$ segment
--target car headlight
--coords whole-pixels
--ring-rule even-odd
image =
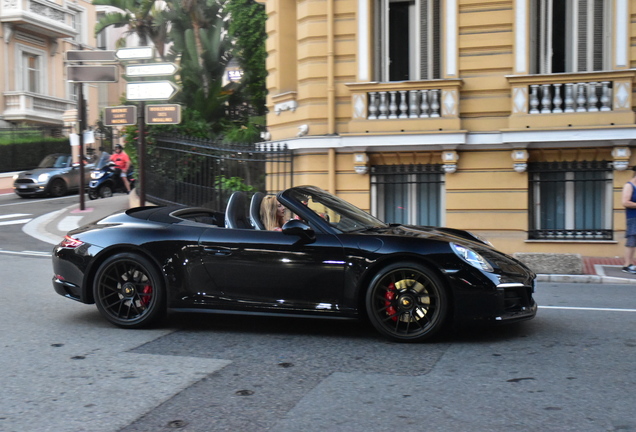
[[[50,174],[48,173],[43,173],[38,176],[38,181],[39,183],[43,183],[47,182],[50,176]]]
[[[471,249],[454,243],[450,243],[451,249],[463,260],[474,267],[487,272],[493,272],[494,270],[491,264],[484,258],[479,254]]]
[[[93,171],[90,173],[90,177],[95,180],[100,179],[102,176],[103,178],[104,173],[103,171]]]
[[[16,175],[12,175],[14,176],[12,177],[14,181],[18,179],[19,175],[20,174],[14,174]]]

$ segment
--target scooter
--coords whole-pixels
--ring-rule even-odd
[[[121,180],[119,173],[114,167],[114,162],[110,161],[110,154],[103,152],[95,168],[90,174],[91,178],[88,189],[88,197],[92,200],[99,198],[105,198],[112,197],[115,192],[126,192],[125,186]],[[131,190],[134,188],[135,180],[132,166],[128,171],[127,176]]]

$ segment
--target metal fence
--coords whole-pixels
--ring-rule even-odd
[[[291,153],[285,145],[267,145],[260,143],[248,145],[225,144],[213,141],[180,136],[158,136],[153,143],[148,143],[145,175],[146,195],[149,200],[158,204],[172,204],[207,207],[217,210],[223,210],[230,195],[235,191],[275,193],[292,186],[293,169]]]

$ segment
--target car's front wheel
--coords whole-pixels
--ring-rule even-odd
[[[131,253],[119,253],[109,258],[99,267],[94,281],[93,292],[96,305],[101,314],[110,322],[120,327],[127,328],[136,328],[147,327],[162,318],[166,311],[165,301],[166,295],[163,281],[159,273],[149,260],[137,254]]]
[[[50,186],[49,192],[51,196],[55,197],[59,197],[64,196],[67,192],[68,189],[66,184],[65,181],[60,178],[53,180]]]
[[[398,263],[387,266],[374,277],[366,294],[366,309],[369,319],[375,328],[383,335],[393,340],[408,342],[422,341],[430,338],[438,332],[444,326],[449,307],[449,299],[445,288],[439,278],[430,269],[415,263]]]

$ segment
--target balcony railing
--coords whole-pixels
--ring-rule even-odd
[[[512,113],[510,119],[510,127],[560,127],[576,125],[605,125],[634,124],[634,118],[632,110],[632,83],[636,73],[631,70],[618,71],[518,76],[508,76],[512,91]],[[565,117],[553,116],[545,117],[545,114],[570,115]]]
[[[71,18],[74,12],[64,7],[52,2],[44,0],[2,0],[0,11],[0,22],[7,23],[17,27],[37,28],[39,33],[58,38],[73,37],[77,33],[72,26]]]
[[[51,124],[63,124],[62,114],[67,110],[75,106],[73,101],[35,93],[14,91],[14,92],[4,92],[5,104],[3,115],[4,119],[10,121],[36,121]]]
[[[433,80],[429,81],[415,81],[376,83],[360,83],[348,84],[352,97],[352,118],[350,124],[350,132],[387,132],[392,131],[455,130],[459,129],[459,93],[461,86],[461,80]]]

